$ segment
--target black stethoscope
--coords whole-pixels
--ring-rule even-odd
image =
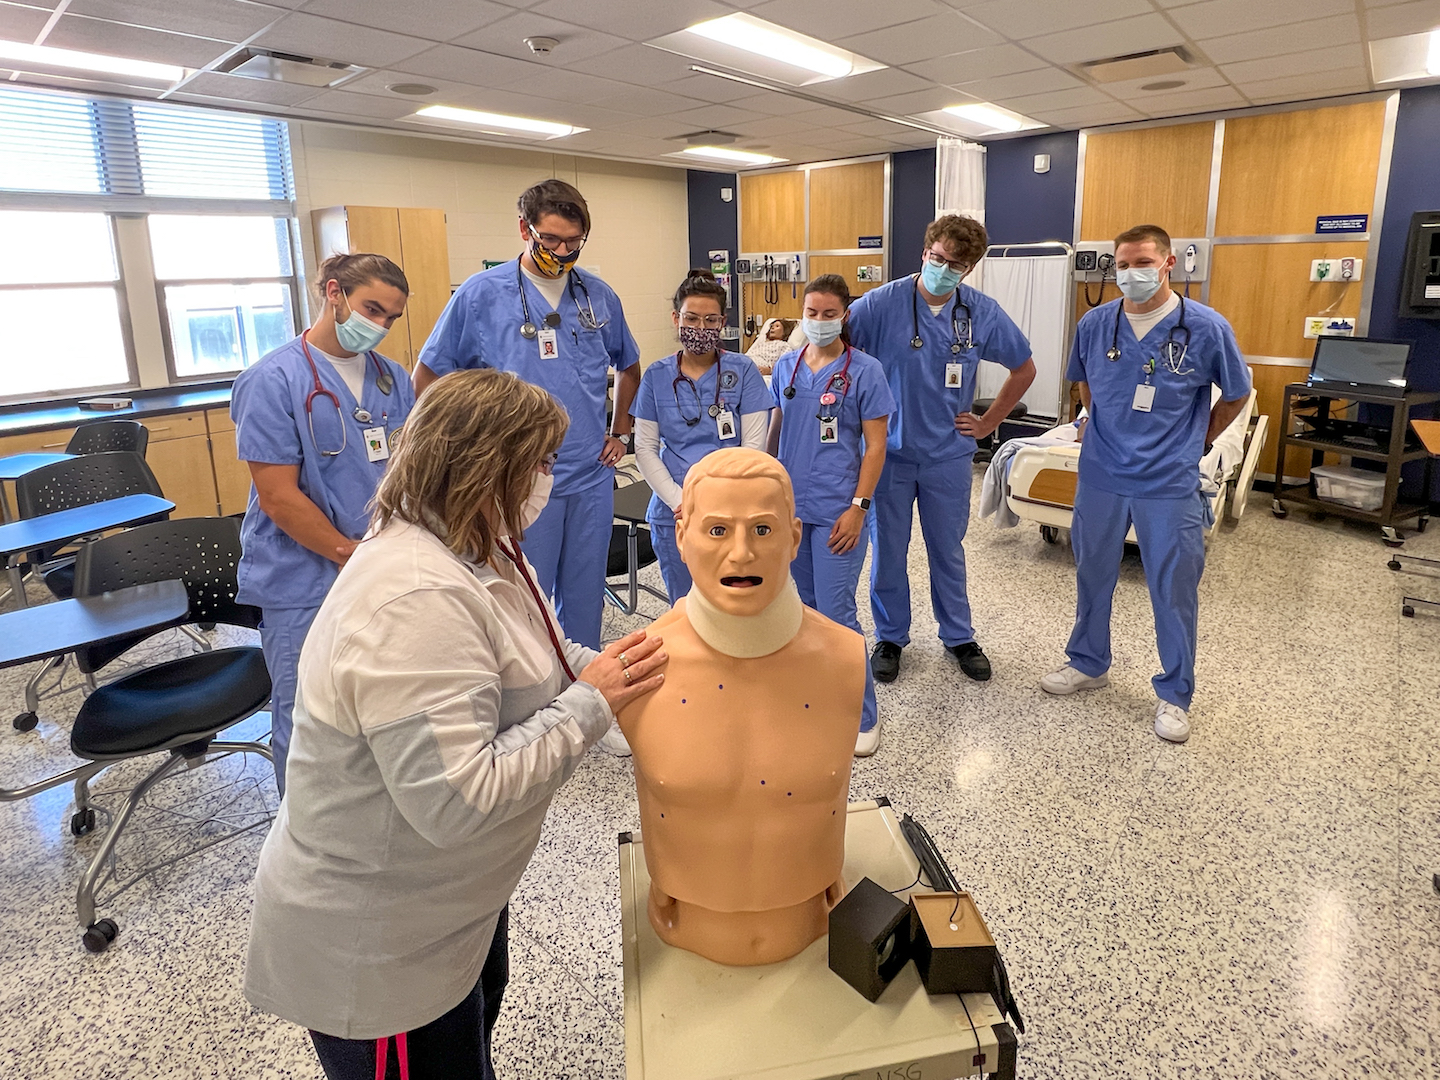
[[[568,272],[566,286],[572,301],[575,305],[580,325],[587,330],[598,330],[609,324],[609,320],[598,321],[593,310],[593,305],[587,286],[573,269]],[[536,339],[539,330],[532,320],[524,287],[521,263],[517,258],[517,285],[522,305],[523,321],[519,331],[526,340]],[[546,328],[555,329],[561,325],[561,317],[558,312],[553,311],[544,316],[543,323]],[[581,308],[574,289],[578,286],[584,296],[585,308]]]
[[[313,445],[322,456],[340,456],[349,444],[345,425],[341,424],[342,444],[338,450],[327,450],[319,448],[315,435],[313,423],[313,401],[318,396],[326,397],[335,405],[338,414],[342,413],[338,396],[324,387],[318,374],[318,370],[308,348],[308,329],[301,333],[302,350],[312,373],[314,387],[308,394],[304,404]],[[373,350],[367,353],[377,369],[376,386],[387,398],[391,393],[394,384],[393,379],[381,364]],[[374,417],[358,403],[353,413],[354,418],[361,423],[370,423]]]
[[[701,421],[699,389],[697,383],[682,371],[680,367],[683,350],[677,351],[676,358],[678,374],[672,382],[672,390],[677,408],[688,427],[693,427]],[[721,401],[721,390],[726,374],[721,363],[724,351],[717,351],[715,393],[713,402],[706,411],[712,419],[718,418],[725,409]],[[697,407],[697,415],[693,418],[686,415],[680,403],[678,388],[683,381],[689,385],[696,399]]]
[[[1180,368],[1187,356],[1191,338],[1191,331],[1186,321],[1186,302],[1183,294],[1177,293],[1179,300],[1179,319],[1170,329],[1160,351],[1163,364],[1170,373],[1177,375],[1188,374]],[[1111,345],[1105,354],[1107,360],[1114,362],[1120,360],[1121,352],[1118,342],[1123,306],[1122,302],[1117,305]],[[1177,339],[1177,333],[1183,333],[1184,337],[1183,345]]]
[[[973,348],[973,325],[970,308],[960,300],[960,286],[956,286],[951,312],[953,340],[949,350],[956,355]],[[919,350],[925,346],[919,331],[918,311],[919,275],[912,275],[912,320],[913,336],[910,342],[912,349]],[[960,324],[957,317],[958,309],[963,307],[966,312],[964,322],[965,332],[963,345],[960,333]]]
[[[852,358],[853,348],[847,344],[845,351],[845,362],[842,370],[829,380],[827,390],[820,395],[821,406],[831,406],[847,397],[852,381],[848,373]],[[796,397],[795,382],[799,368],[804,361],[804,349],[797,357],[789,382],[783,391],[783,395],[788,401]],[[838,387],[841,396],[837,399],[835,391]]]

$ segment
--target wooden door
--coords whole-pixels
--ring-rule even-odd
[[[217,409],[206,412],[219,513],[225,516],[244,512],[247,508],[251,487],[251,476],[247,463],[239,460],[233,423],[226,411]]]

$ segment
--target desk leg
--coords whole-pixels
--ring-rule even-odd
[[[15,599],[17,607],[24,608],[28,606],[19,561],[23,555],[17,554],[9,557],[7,561],[6,573],[9,584],[9,595]]]
[[[1016,1034],[1009,1023],[1002,1023],[992,1027],[999,1048],[997,1068],[989,1074],[991,1080],[1015,1080],[1017,1072],[1017,1058],[1018,1042]]]
[[[627,614],[634,614],[638,609],[638,523],[631,521],[628,525],[627,542],[629,599]]]

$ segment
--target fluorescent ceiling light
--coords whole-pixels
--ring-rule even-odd
[[[125,76],[170,83],[176,82],[185,77],[185,68],[150,62],[65,49],[8,41],[0,41],[0,61],[14,61],[50,68],[56,68]]]
[[[1428,74],[1432,76],[1440,75],[1440,29],[1430,31],[1426,66]]]
[[[1440,75],[1440,30],[1369,41],[1371,66],[1375,83],[1382,84],[1418,82],[1431,80]]]
[[[1000,132],[1013,132],[1028,127],[1038,127],[1043,126],[1037,121],[993,104],[981,102],[947,107],[941,110],[945,113],[976,125]]]
[[[727,162],[753,166],[773,164],[788,160],[764,154],[724,147],[706,146],[691,146],[679,152],[681,154]]]
[[[804,85],[851,76],[882,69],[884,65],[844,49],[745,13],[733,13],[722,17],[705,21],[646,43],[653,47],[793,85]]]
[[[522,133],[540,135],[548,139],[552,139],[576,134],[589,129],[555,122],[440,105],[433,105],[419,110],[415,115],[426,118],[449,121],[471,125],[503,134]]]

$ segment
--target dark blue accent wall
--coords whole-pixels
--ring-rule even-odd
[[[689,252],[690,268],[709,267],[709,250],[722,249],[729,251],[732,262],[738,254],[738,205],[733,195],[738,189],[737,175],[733,174],[687,170]],[[721,189],[729,187],[732,191],[732,201],[726,202],[721,199]],[[729,314],[731,323],[737,322],[738,301]]]
[[[934,148],[893,153],[892,158],[891,189],[891,238],[888,256],[887,280],[893,280],[916,270],[924,247],[924,231],[934,216],[935,194],[936,152]]]
[[[991,243],[1031,243],[1049,240],[1072,241],[1074,232],[1075,190],[1078,165],[1078,131],[1044,134],[988,143],[986,169],[986,227]],[[1047,174],[1034,173],[1034,156],[1049,153],[1052,163]]]

